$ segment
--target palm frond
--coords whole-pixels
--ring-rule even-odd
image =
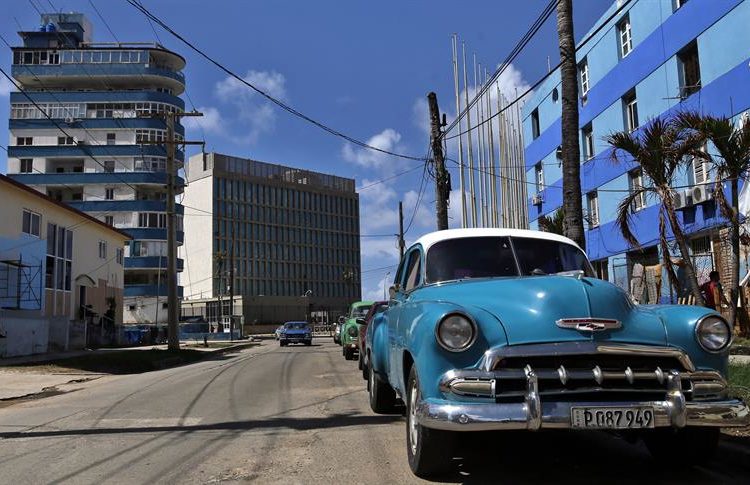
[[[672,261],[669,248],[666,226],[666,220],[665,209],[663,206],[659,212],[659,237],[661,249],[663,255],[663,259],[667,274],[673,288],[676,288],[678,295],[681,289],[679,280],[677,277]]]
[[[652,189],[643,188],[632,192],[625,197],[619,204],[617,210],[615,223],[620,229],[622,236],[629,245],[634,248],[641,248],[640,244],[631,228],[633,210],[632,210],[635,200],[643,194],[648,192]]]

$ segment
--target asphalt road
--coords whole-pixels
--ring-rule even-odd
[[[0,408],[0,483],[213,483],[227,481],[253,481],[261,483],[416,483],[405,457],[405,427],[402,416],[377,416],[369,410],[365,387],[354,362],[344,361],[339,348],[328,339],[314,346],[279,348],[275,342],[174,369],[135,375],[105,377],[86,384],[81,390]],[[655,463],[641,446],[633,446],[609,434],[540,433],[464,435],[463,458],[456,458],[456,474],[444,478],[447,483],[611,482],[716,482],[737,483],[750,481],[749,461],[718,459],[705,468],[689,469],[678,463]]]

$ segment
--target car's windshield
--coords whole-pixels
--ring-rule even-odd
[[[305,329],[308,325],[304,322],[288,322],[284,325],[286,329]]]
[[[426,266],[426,281],[430,283],[467,278],[500,277],[555,274],[570,271],[581,270],[590,277],[593,273],[584,253],[575,246],[561,242],[536,238],[510,237],[473,237],[444,240],[434,244],[427,253]]]
[[[353,307],[351,313],[350,318],[362,318],[366,317],[367,313],[368,313],[371,306],[372,305],[367,305],[365,306],[361,306]]]

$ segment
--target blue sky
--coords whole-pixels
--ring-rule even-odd
[[[494,68],[508,53],[548,2],[543,0],[465,2],[384,0],[376,2],[321,0],[313,1],[143,0],[145,6],[220,62],[308,115],[354,137],[397,152],[422,156],[427,148],[425,96],[434,89],[443,110],[455,113],[450,36],[455,32],[466,42],[468,55],[475,52],[482,63]],[[189,139],[205,138],[209,150],[355,178],[359,188],[420,163],[364,151],[274,107],[191,52],[177,40],[157,27],[162,43],[186,57],[187,92],[194,105],[206,114],[199,125],[188,126]],[[433,181],[415,212],[421,169],[361,191],[361,231],[364,236],[397,233],[397,203],[403,199],[406,219],[416,214],[406,242],[435,229]],[[508,85],[529,85],[546,73],[548,55],[553,65],[558,61],[556,25],[552,16],[514,63],[514,75],[507,78]],[[396,264],[397,252],[394,237],[362,237],[363,296],[374,297],[382,293],[383,278],[388,270],[372,270]],[[155,41],[155,36],[144,16],[123,0],[93,0],[120,41]],[[18,28],[33,29],[38,23],[38,15],[28,0],[7,0],[0,32],[13,45],[18,45]],[[93,24],[95,41],[114,40],[87,0],[33,0],[46,9],[84,12]],[[575,0],[576,38],[581,37],[613,2],[608,0]],[[0,82],[0,119],[8,119],[8,85]],[[9,49],[0,49],[0,63],[7,69],[12,62]],[[5,153],[0,150],[0,172],[6,172]],[[461,225],[454,216],[450,225]]]

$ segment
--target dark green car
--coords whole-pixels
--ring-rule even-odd
[[[365,318],[371,306],[373,305],[373,301],[360,301],[352,304],[346,321],[342,326],[340,336],[343,356],[347,360],[354,360],[358,351],[358,344],[359,326],[357,323],[357,318]]]

